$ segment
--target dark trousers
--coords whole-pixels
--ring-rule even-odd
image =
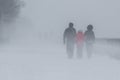
[[[89,59],[92,55],[93,51],[93,44],[91,44],[87,43],[86,45],[87,55]]]
[[[68,57],[69,58],[73,58],[74,50],[74,43],[70,43],[70,42],[66,44],[66,49]]]

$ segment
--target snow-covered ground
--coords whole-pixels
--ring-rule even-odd
[[[96,37],[102,37],[107,38],[105,37],[114,38],[119,38],[120,31],[119,16],[120,18],[119,11],[119,0],[84,0],[22,0],[26,2],[26,6],[21,12],[20,20],[16,21],[12,26],[8,25],[4,25],[0,32],[1,34],[5,34],[2,37],[13,43],[0,44],[0,80],[120,80],[120,51],[119,47],[108,45],[103,45],[99,44],[95,45],[95,49],[94,54],[89,60],[86,56],[86,51],[84,51],[84,57],[81,59],[77,59],[75,55],[73,59],[68,59],[66,53],[65,49],[65,45],[61,44],[43,43],[39,43],[39,41],[42,42],[49,41],[55,40],[55,42],[53,43],[61,42],[63,36],[63,32],[68,26],[69,22],[73,22],[74,26],[77,30],[81,29],[81,30],[85,31],[88,24],[93,24]],[[33,42],[35,43],[30,43]]]
[[[74,55],[74,58],[72,59],[68,59],[66,54],[65,47],[64,45],[58,44],[46,44],[36,43],[38,44],[25,45],[23,46],[22,44],[16,45],[11,44],[7,45],[2,45],[0,49],[0,80],[120,80],[120,61],[113,59],[107,56],[101,56],[97,55],[98,49],[97,51],[98,46],[99,48],[101,47],[100,45],[96,45],[96,55],[95,53],[91,59],[89,59],[87,58],[85,53],[87,53],[84,50],[84,57],[81,59],[77,59]],[[111,50],[111,47],[106,47],[106,49],[104,48],[102,49],[107,50]],[[106,52],[102,51],[101,50],[101,54]]]

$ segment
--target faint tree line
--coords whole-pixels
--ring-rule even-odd
[[[17,18],[20,12],[21,7],[24,5],[23,1],[19,0],[0,0],[0,21],[7,22],[12,21]]]
[[[18,17],[20,13],[21,9],[21,7],[25,6],[24,5],[24,2],[20,0],[0,0],[0,43],[5,42],[5,41],[10,39],[10,37],[14,31],[14,24],[11,23],[15,23],[14,22]]]

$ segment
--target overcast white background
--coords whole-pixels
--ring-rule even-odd
[[[7,30],[8,34],[11,33],[8,39],[9,39],[7,43],[0,46],[0,79],[3,80],[120,80],[120,61],[112,57],[111,56],[115,54],[119,55],[120,50],[118,46],[104,45],[96,44],[94,50],[94,54],[92,58],[90,59],[87,58],[85,48],[83,54],[84,54],[83,58],[79,60],[74,55],[74,58],[70,60],[67,57],[66,51],[65,49],[65,45],[63,45],[62,41],[64,29],[68,27],[68,22],[73,22],[74,26],[77,30],[81,29],[81,30],[85,31],[88,24],[92,24],[94,26],[94,30],[96,37],[107,38],[120,38],[119,34],[120,34],[119,26],[120,26],[119,22],[120,20],[120,4],[119,6],[120,1],[118,0],[25,0],[25,5],[20,14],[20,16],[15,23],[10,27],[13,27]]]
[[[120,12],[119,8],[120,8],[119,4],[119,0],[33,0],[25,0],[26,2],[26,7],[23,9],[22,14],[23,15],[31,20],[34,25],[35,28],[39,31],[53,32],[57,32],[59,34],[66,28],[69,22],[74,22],[75,26],[75,28],[80,29],[81,29],[85,30],[87,25],[92,23],[95,28],[95,32],[97,37],[110,37],[119,38],[120,36],[119,37],[120,32],[119,29],[120,23],[119,25],[120,16]]]

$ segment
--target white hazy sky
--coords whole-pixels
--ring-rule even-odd
[[[23,15],[29,18],[33,23],[35,28],[39,31],[51,32],[55,32],[62,33],[63,30],[67,27],[68,23],[72,21],[73,22],[75,23],[75,27],[77,30],[82,29],[85,31],[87,25],[89,24],[93,24],[95,28],[94,29],[95,32],[97,37],[114,37],[120,38],[120,23],[119,25],[120,17],[120,4],[119,6],[120,1],[118,0],[25,0],[26,4],[25,8],[22,11],[22,15]]]

